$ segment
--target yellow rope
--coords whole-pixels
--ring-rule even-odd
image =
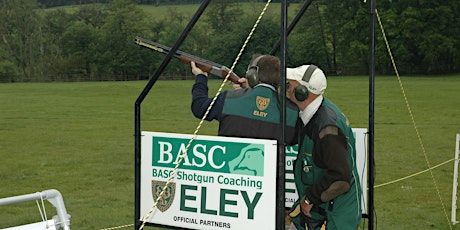
[[[381,184],[374,186],[374,188],[381,187],[398,182],[409,178],[414,177],[421,174],[441,166],[450,162],[454,160],[454,158],[453,158],[451,159],[450,159],[437,165],[419,172],[415,173],[405,177],[395,180]]]
[[[161,192],[155,202],[153,206],[144,218],[142,224],[139,229],[143,229],[143,228],[153,212],[158,202],[161,198],[165,191],[167,187],[175,176],[177,170],[187,153],[188,149],[193,141],[197,136],[198,132],[205,120],[216,100],[218,96],[221,92],[227,81],[230,75],[233,71],[241,56],[244,50],[263,16],[266,10],[271,2],[271,0],[268,0],[253,27],[247,37],[245,41],[233,63],[230,69],[213,99],[210,104],[205,113],[194,132],[192,137],[185,148],[184,152],[182,153],[178,162],[172,172]]]
[[[118,229],[130,227],[134,225],[135,224],[126,224],[128,225],[123,225],[114,227],[101,229],[102,230],[109,230]]]
[[[430,162],[426,153],[424,145],[415,122],[415,120],[410,107],[404,88],[393,57],[391,51],[388,41],[386,37],[382,23],[378,12],[376,8],[375,10],[376,14],[382,33],[391,61],[402,91],[408,111],[410,116],[418,138],[425,160],[429,170],[439,199],[440,199],[441,205],[450,227],[452,230],[452,226],[446,211],[444,203],[440,194],[439,189],[437,185],[436,180],[431,169]]]

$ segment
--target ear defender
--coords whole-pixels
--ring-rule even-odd
[[[305,101],[308,97],[308,89],[304,86],[302,85],[297,86],[294,90],[294,94],[297,101]]]
[[[304,101],[308,98],[309,92],[306,86],[302,85],[298,85],[294,90],[294,95],[297,101]],[[308,83],[311,77],[314,72],[318,67],[314,65],[309,65],[303,76],[302,80]]]
[[[250,63],[246,72],[246,78],[249,85],[252,88],[258,84],[260,80],[259,79],[258,72],[258,68],[257,64],[264,55],[260,55]]]

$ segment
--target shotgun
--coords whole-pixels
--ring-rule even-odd
[[[228,79],[233,83],[240,84],[237,80],[241,78],[232,71],[231,73],[229,68],[202,58],[194,56],[190,54],[181,51],[177,51],[174,55],[174,57],[185,63],[189,63],[192,61],[194,61],[197,67],[198,67],[204,71],[219,77],[225,78],[230,71],[230,75]],[[142,46],[149,48],[164,54],[168,54],[170,52],[171,48],[155,42],[136,36],[135,39],[135,43]]]

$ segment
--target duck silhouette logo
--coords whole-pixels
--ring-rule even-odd
[[[260,176],[264,176],[264,146],[260,144],[251,144],[241,150],[240,155],[231,161],[228,162],[230,171],[231,173],[245,175]]]

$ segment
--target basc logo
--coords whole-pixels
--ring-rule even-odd
[[[176,187],[176,185],[174,182],[170,182],[166,188],[165,189],[166,181],[160,181],[152,180],[152,191],[153,199],[156,204],[157,208],[162,212],[164,212],[169,209],[174,199]],[[162,194],[162,192],[164,188],[164,192]]]

